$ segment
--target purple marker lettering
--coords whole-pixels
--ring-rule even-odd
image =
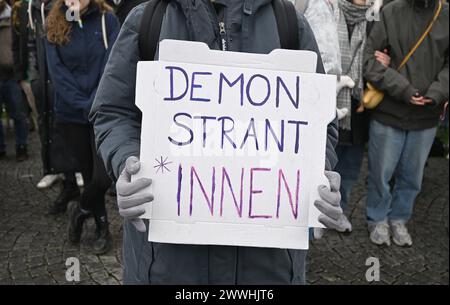
[[[177,199],[177,208],[178,216],[180,216],[181,212],[181,194],[182,176],[182,167],[180,163],[178,170],[178,182]]]
[[[190,136],[189,140],[183,142],[175,140],[170,136],[169,135],[168,140],[173,144],[179,146],[183,146],[188,145],[192,143],[194,139],[194,134],[190,127],[177,121],[177,118],[180,116],[184,116],[190,118],[188,119],[192,119],[192,117],[187,113],[177,113],[176,115],[175,113],[173,120],[176,125],[188,131],[190,135]]]
[[[257,138],[255,126],[254,118],[251,118],[247,131],[245,135],[242,143],[240,147],[241,150],[245,145],[249,137],[253,137],[255,140],[256,151],[257,150],[259,150],[258,140]],[[253,131],[252,132],[252,133],[249,132]]]
[[[265,149],[267,152],[268,148],[268,136],[269,130],[272,135],[273,139],[276,141],[279,151],[282,152],[284,151],[284,120],[281,120],[281,124],[280,139],[277,138],[269,120],[270,119],[266,119],[265,122],[266,122],[265,127]]]
[[[278,178],[278,183],[277,204],[277,208],[276,217],[279,218],[280,205],[281,201],[281,180],[283,180],[285,188],[287,192],[289,201],[294,218],[297,219],[298,217],[299,194],[300,180],[300,172],[298,169],[297,173],[296,186],[296,200],[295,207],[294,207],[292,195],[284,174],[282,170],[280,168]]]
[[[170,70],[170,96],[163,99],[166,101],[177,101],[183,99],[186,95],[188,91],[188,87],[189,81],[188,76],[185,70],[179,67],[172,66],[168,66],[164,69]],[[183,93],[176,97],[174,95],[174,71],[177,71],[181,72],[184,77],[185,81],[185,90]]]
[[[207,121],[210,120],[216,120],[216,117],[202,116],[194,116],[194,119],[198,119],[202,120],[203,131],[202,144],[204,148],[206,147],[207,129]]]
[[[191,101],[206,102],[210,102],[211,100],[207,98],[204,98],[194,97],[194,89],[200,89],[204,86],[195,83],[196,77],[197,76],[205,76],[212,75],[212,73],[210,72],[193,72],[192,75],[191,92],[190,99]]]
[[[234,204],[237,210],[239,217],[242,218],[243,196],[242,187],[243,189],[243,180],[244,170],[242,167],[241,171],[241,175],[240,196],[240,200],[239,205],[236,198],[234,192],[233,188],[231,184],[230,178],[225,168],[224,166],[222,169],[222,178],[221,193],[220,214],[221,218],[223,214],[224,189],[225,181],[226,178],[229,189],[233,198]]]
[[[296,81],[296,98],[294,99],[292,95],[289,91],[286,85],[282,79],[281,77],[277,77],[276,96],[276,106],[278,109],[280,102],[280,87],[283,87],[284,90],[294,106],[297,110],[299,108],[299,104],[300,84],[300,78],[301,77],[297,76]]]
[[[271,169],[267,168],[251,168],[250,173],[250,187],[249,206],[249,210],[248,217],[252,219],[259,218],[268,219],[273,217],[269,215],[253,215],[252,211],[253,207],[253,195],[255,194],[259,194],[263,192],[262,190],[254,190],[253,187],[253,178],[254,172],[261,171],[271,171]]]
[[[299,141],[300,125],[308,125],[308,122],[300,121],[288,121],[288,124],[292,124],[296,125],[296,130],[295,145],[294,150],[295,154],[298,154],[299,150]]]
[[[220,104],[222,103],[223,95],[223,82],[225,81],[228,85],[230,88],[235,86],[235,85],[239,83],[240,91],[240,102],[241,106],[243,106],[244,94],[244,74],[240,74],[240,76],[235,80],[231,82],[229,81],[223,73],[220,73],[219,84],[219,94],[218,103]]]
[[[234,149],[236,149],[236,145],[232,139],[228,136],[228,133],[232,132],[234,129],[234,120],[230,117],[222,117],[218,118],[219,123],[221,121],[222,128],[221,145],[222,150],[224,146],[224,139],[226,138],[231,145],[232,145]],[[225,128],[225,121],[229,121],[233,124],[232,125],[230,128],[226,129]]]
[[[265,104],[268,100],[270,96],[271,92],[271,88],[269,79],[268,78],[264,76],[259,74],[254,74],[249,80],[247,84],[246,90],[247,98],[250,103],[251,104],[255,106],[261,106]],[[259,102],[255,102],[252,98],[250,92],[251,94],[251,86],[253,82],[256,78],[259,78],[265,81],[267,85],[267,94],[265,98],[263,100]],[[264,89],[261,88],[259,91]]]
[[[194,174],[200,187],[202,193],[206,201],[212,216],[214,215],[214,206],[215,184],[215,167],[213,167],[212,182],[212,187],[211,198],[209,198],[200,179],[194,166],[191,167],[190,182],[190,191],[191,189],[190,198],[190,216],[192,216],[193,208],[193,186]]]

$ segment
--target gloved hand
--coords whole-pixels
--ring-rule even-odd
[[[340,205],[341,199],[340,189],[341,177],[337,172],[326,171],[325,174],[329,181],[331,189],[324,185],[318,186],[319,194],[322,200],[318,200],[314,203],[317,209],[323,214],[319,216],[319,221],[327,228],[336,230],[339,232],[344,232],[351,231],[350,223],[347,220]],[[320,238],[323,234],[323,230],[315,228],[314,233],[315,238]]]
[[[337,84],[337,88],[336,86],[337,91],[337,95],[339,95],[340,91],[345,88],[350,88],[350,89],[354,88],[356,84],[355,83],[349,76],[345,75],[342,75],[338,77]]]
[[[138,157],[130,157],[126,160],[126,164],[124,169],[120,175],[116,184],[118,206],[120,215],[125,218],[131,221],[135,227],[140,232],[146,232],[146,227],[143,220],[138,218],[146,212],[143,206],[145,203],[152,202],[154,198],[152,194],[148,193],[138,193],[152,184],[152,180],[147,178],[141,178],[131,182],[131,177],[139,172],[140,168],[140,163]]]

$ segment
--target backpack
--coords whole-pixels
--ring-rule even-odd
[[[151,61],[154,59],[159,41],[161,28],[163,19],[167,6],[171,0],[150,0],[145,8],[142,19],[139,34],[139,47],[142,60]],[[295,6],[289,0],[272,0],[272,4],[276,18],[278,31],[282,49],[299,50],[299,39],[298,35],[291,35],[298,32],[298,20]]]

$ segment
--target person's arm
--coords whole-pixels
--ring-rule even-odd
[[[59,95],[64,97],[64,100],[71,104],[72,108],[79,109],[85,110],[90,104],[89,97],[79,89],[79,85],[69,70],[64,64],[61,59],[56,45],[49,43],[46,39],[45,44],[48,68],[51,79],[55,90]]]
[[[408,79],[401,74],[394,68],[384,66],[376,59],[375,52],[385,50],[388,46],[388,35],[385,22],[386,18],[382,10],[381,14],[380,21],[375,23],[371,32],[367,40],[367,44],[364,53],[364,78],[378,89],[393,97],[397,100],[409,104],[412,96],[413,96],[419,91],[411,85]]]
[[[317,61],[317,73],[325,74],[325,70],[323,64],[320,52],[315,37],[311,28],[304,16],[298,14],[299,28],[300,50],[307,50],[315,52],[318,56]],[[326,166],[325,170],[332,171],[336,165],[338,161],[337,155],[335,149],[338,143],[338,122],[337,117],[328,125],[327,143],[326,156]]]
[[[425,98],[431,99],[435,106],[440,106],[445,102],[449,100],[449,61],[448,50],[446,55],[445,63],[442,69],[434,81],[430,86],[425,95]]]
[[[124,167],[126,159],[131,156],[139,157],[140,151],[140,138],[142,113],[135,104],[135,93],[137,64],[140,59],[138,43],[140,22],[145,6],[139,6],[133,10],[130,17],[124,24],[112,49],[101,80],[97,92],[90,114],[90,120],[94,127],[97,148],[111,177],[118,178]]]

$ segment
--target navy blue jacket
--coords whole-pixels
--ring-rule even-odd
[[[48,67],[51,79],[53,83],[55,91],[54,109],[57,122],[88,124],[88,116],[96,94],[97,88],[110,52],[110,50],[116,39],[120,29],[120,25],[116,17],[111,13],[106,13],[105,17],[109,48],[106,50],[103,38],[102,25],[102,15],[97,7],[91,5],[87,12],[81,16],[82,22],[82,29],[78,22],[73,22],[70,42],[61,46],[46,41]]]

